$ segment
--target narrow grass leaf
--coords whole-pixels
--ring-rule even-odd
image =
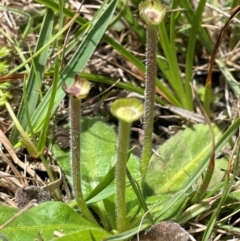
[[[186,97],[189,101],[187,102],[189,106],[187,107],[191,110],[193,110],[193,102],[189,100],[192,100],[192,91],[191,87],[192,77],[192,73],[194,58],[195,53],[195,49],[197,34],[201,25],[201,22],[202,14],[204,10],[206,2],[206,0],[202,0],[204,1],[199,1],[199,3],[194,15],[192,23],[189,37],[188,42],[186,54],[185,76],[185,91]]]
[[[180,70],[178,66],[178,62],[177,62],[175,50],[172,49],[166,27],[164,22],[161,22],[161,23],[158,28],[160,37],[160,41],[159,41],[164,52],[165,57],[167,60],[169,70],[168,75],[171,75],[168,79],[168,81],[174,91],[174,92],[177,97],[178,102],[180,102],[182,107],[185,107],[185,100],[186,102],[184,91],[183,84],[182,80],[180,76]],[[164,71],[164,69],[161,70]]]
[[[113,235],[107,238],[103,239],[103,241],[122,241],[128,239],[132,237],[136,234],[143,230],[144,230],[152,225],[145,223],[136,228],[134,228],[125,232],[118,234]]]
[[[209,221],[206,229],[203,235],[202,241],[208,241],[212,233],[212,231],[217,221],[219,214],[224,203],[228,196],[235,181],[236,175],[238,174],[239,162],[240,151],[239,144],[240,142],[238,138],[237,144],[234,146],[238,148],[237,156],[234,162],[233,169],[233,176],[232,174],[230,178],[231,166],[229,163],[228,168],[226,171],[225,180],[223,188],[222,193],[220,200],[211,217]],[[232,157],[233,159],[233,154]]]
[[[39,87],[38,83],[36,80],[37,77],[40,81],[42,81],[46,64],[48,57],[48,48],[45,48],[41,53],[40,55],[33,59],[35,67],[36,67],[36,71],[35,73],[34,67],[32,67],[29,75],[26,94],[28,98],[28,106],[29,116],[33,116],[34,111],[35,111],[39,96]],[[52,35],[52,31],[54,20],[53,21],[54,16],[54,12],[50,9],[48,9],[44,18],[36,47],[36,51],[46,44],[51,37]],[[27,118],[25,114],[25,107],[24,102],[22,99],[18,113],[18,119],[24,129],[28,128],[27,127]],[[11,134],[10,139],[11,143],[16,143],[18,140],[19,134],[16,128],[14,128]]]
[[[55,101],[54,106],[51,112],[54,112],[65,95],[64,91],[62,89],[62,83],[65,82],[67,86],[72,85],[73,81],[75,75],[82,71],[97,46],[98,43],[101,39],[108,26],[108,25],[112,18],[113,13],[115,9],[117,2],[116,0],[111,1],[109,5],[105,4],[101,8],[94,18],[90,28],[88,32],[76,51],[74,55],[59,77],[58,89],[57,89]],[[47,108],[52,92],[52,88],[47,93],[42,101],[36,110],[32,120],[33,126],[36,128],[35,131],[39,130],[41,126],[46,115]]]

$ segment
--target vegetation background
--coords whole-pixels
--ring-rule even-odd
[[[146,176],[145,194],[137,184],[141,178],[139,166],[142,149],[143,124],[141,120],[133,123],[130,141],[131,147],[135,147],[128,162],[126,193],[126,226],[123,232],[117,230],[114,170],[117,152],[117,120],[109,111],[114,99],[135,97],[144,102],[146,39],[146,27],[139,15],[138,7],[140,0],[85,1],[82,5],[79,1],[49,0],[21,1],[2,0],[0,6],[0,102],[1,106],[0,137],[2,148],[0,163],[0,237],[4,240],[128,240],[138,238],[143,241],[156,240],[236,240],[240,239],[239,216],[239,145],[238,130],[240,122],[239,115],[239,22],[239,16],[235,15],[223,35],[221,31],[233,11],[238,11],[239,0],[174,0],[161,2],[167,9],[165,18],[158,27],[157,77],[153,133],[153,153]],[[81,159],[82,188],[86,203],[94,217],[94,222],[81,216],[71,191],[74,177],[71,172],[69,142],[69,98],[62,89],[63,83],[70,87],[77,73],[91,82],[91,89],[87,98],[82,102]],[[214,47],[220,35],[221,43],[214,53]],[[170,219],[183,226],[171,226]],[[214,61],[209,66],[210,58],[216,53]],[[158,226],[151,226],[162,221],[168,221]],[[42,204],[35,207],[33,199]],[[143,230],[151,230],[144,236]]]

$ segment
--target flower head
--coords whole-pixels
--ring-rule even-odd
[[[67,87],[64,83],[62,87],[66,94],[70,95],[78,99],[82,99],[86,98],[89,93],[91,86],[90,82],[85,78],[80,78],[79,74],[78,76],[77,74],[74,79],[74,83],[71,86]]]
[[[112,104],[111,109],[111,113],[118,119],[126,122],[131,123],[137,120],[139,120],[142,115],[143,115],[144,109],[143,105],[138,99],[134,98],[121,98],[123,99],[118,99]]]
[[[166,13],[166,9],[161,3],[159,0],[147,0],[145,1],[144,1],[139,4],[139,10],[141,18],[148,24],[151,25],[156,25],[160,24],[163,19],[164,18]]]

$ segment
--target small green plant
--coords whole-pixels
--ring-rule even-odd
[[[0,89],[0,106],[5,105],[5,106],[9,113],[11,117],[14,122],[15,126],[19,132],[21,136],[22,137],[21,142],[25,147],[28,151],[31,157],[38,158],[39,156],[39,154],[36,147],[32,141],[29,137],[28,133],[25,131],[24,130],[19,122],[17,117],[16,117],[12,108],[8,100],[9,98],[13,98],[8,90],[10,86],[10,84],[8,83],[2,83]]]
[[[94,218],[88,209],[83,197],[81,179],[82,181],[81,172],[81,157],[80,152],[81,150],[80,145],[81,129],[80,125],[81,121],[81,100],[86,98],[90,90],[90,84],[85,78],[81,78],[77,75],[76,75],[73,83],[70,87],[66,87],[66,85],[62,85],[64,90],[70,99],[70,133],[71,139],[70,137],[71,159],[71,165],[73,181],[73,189],[78,206],[83,216],[90,221],[97,224]]]
[[[6,73],[6,70],[7,72],[9,66],[8,65],[6,62],[7,61],[0,61],[0,73],[1,75]],[[5,47],[1,47],[0,50],[0,60],[5,57],[9,54],[9,49]]]
[[[38,15],[36,24],[27,24],[23,39],[31,27],[31,33],[38,31],[38,44],[28,60],[20,53],[22,64],[9,72],[9,76],[20,68],[26,67],[23,99],[18,111],[17,119],[28,138],[34,145],[35,151],[46,167],[51,183],[56,179],[50,167],[56,160],[73,190],[75,197],[68,203],[55,202],[45,203],[19,214],[18,210],[0,205],[1,218],[0,235],[9,240],[18,240],[20,236],[27,240],[83,240],[87,241],[100,240],[108,241],[119,240],[129,240],[141,231],[151,227],[146,235],[141,236],[140,241],[156,237],[154,230],[165,234],[158,237],[166,240],[174,232],[168,233],[169,223],[178,228],[176,235],[188,240],[188,233],[172,220],[183,226],[187,222],[198,219],[199,215],[206,216],[198,222],[207,227],[202,240],[206,241],[219,230],[224,239],[231,239],[240,233],[240,228],[231,224],[233,214],[239,212],[237,204],[240,199],[240,192],[236,180],[239,163],[239,143],[238,139],[231,155],[238,158],[223,156],[221,152],[225,146],[231,145],[230,141],[240,125],[240,119],[236,118],[224,132],[219,125],[211,124],[216,143],[215,153],[221,157],[215,163],[209,188],[205,188],[204,178],[200,177],[206,175],[211,152],[214,151],[208,125],[204,123],[185,126],[185,119],[178,122],[182,130],[167,140],[151,156],[153,123],[153,110],[155,102],[162,105],[170,104],[169,111],[178,108],[179,113],[187,113],[191,117],[194,106],[192,95],[192,86],[194,59],[198,54],[197,47],[201,46],[210,54],[213,48],[213,43],[208,30],[203,23],[208,23],[208,18],[203,17],[206,0],[200,0],[197,4],[191,1],[163,0],[164,4],[153,0],[140,3],[140,14],[146,22],[146,30],[141,25],[132,10],[140,1],[132,0],[129,7],[126,2],[105,0],[90,22],[64,7],[63,1],[35,0],[45,6],[40,29]],[[134,114],[138,113],[137,118],[141,116],[143,107],[140,102],[131,98],[116,100],[111,107],[111,112],[119,121],[119,130],[117,135],[115,125],[109,125],[103,117],[81,117],[81,101],[77,97],[84,87],[75,83],[81,80],[86,83],[85,87],[89,90],[89,84],[85,79],[110,85],[143,95],[145,91],[144,138],[142,160],[129,152],[130,131]],[[100,40],[106,43],[140,71],[146,74],[145,82],[146,90],[129,82],[124,82],[96,74],[82,72]],[[64,150],[54,142],[52,148],[55,161],[46,160],[42,153],[45,147],[49,146],[48,139],[50,122],[65,94],[69,95],[71,115],[71,150]],[[127,22],[140,41],[145,44],[147,38],[146,67],[142,58],[138,59],[125,47],[111,37],[112,27],[121,17]],[[79,29],[66,45],[62,46],[62,36],[72,23],[63,26],[65,18],[74,20]],[[222,68],[220,70],[230,84],[233,78],[231,72],[218,56],[215,63]],[[22,145],[17,128],[11,134],[10,141],[18,146]],[[47,64],[51,53],[50,49],[57,49],[59,54],[53,65]],[[4,105],[10,96],[8,83],[2,86]],[[43,80],[46,75],[53,77],[53,85],[46,87]],[[65,64],[62,69],[60,61],[66,58],[70,58]],[[111,23],[116,7],[119,15]],[[15,44],[12,48],[21,53],[19,45]],[[56,193],[59,200],[63,196],[59,189]],[[206,189],[196,198],[201,186]],[[227,6],[236,7],[237,1],[234,1]],[[239,88],[234,86],[234,93],[238,96]],[[236,37],[231,43],[231,49],[235,47]],[[161,12],[154,12],[156,4]],[[138,106],[129,108],[130,102]],[[178,55],[184,58],[179,64]],[[29,22],[36,19],[28,16]],[[81,78],[77,77],[75,73],[81,73]],[[85,91],[80,98],[86,98]],[[7,8],[11,13],[15,13],[11,8]],[[73,209],[80,210],[81,215]],[[208,110],[211,102],[207,102]],[[6,181],[5,176],[0,183]],[[62,89],[63,82],[67,85]]]
[[[32,157],[36,158],[39,156],[36,148],[34,144],[29,137],[28,133],[24,130],[19,122],[18,118],[16,117],[14,112],[8,100],[12,98],[12,96],[9,90],[9,89],[11,85],[9,82],[5,82],[0,84],[0,106],[6,105],[5,106],[9,113],[17,129],[21,135],[22,139],[21,141],[24,146],[25,146],[29,153]],[[1,74],[5,73],[8,68],[6,61],[2,61],[4,62],[0,62],[0,74]],[[0,59],[7,56],[9,54],[9,50],[5,47],[4,47],[0,49]]]

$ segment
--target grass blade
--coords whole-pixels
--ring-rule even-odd
[[[25,94],[27,95],[28,99],[28,111],[30,116],[32,116],[36,108],[37,103],[39,98],[39,88],[38,81],[35,80],[38,79],[42,81],[44,73],[45,66],[48,58],[48,47],[42,51],[40,55],[33,59],[34,65],[36,69],[36,73],[34,67],[32,66],[28,80],[27,88],[27,92]],[[52,35],[54,12],[50,9],[48,9],[43,22],[41,30],[39,36],[38,42],[36,47],[36,51],[46,44],[51,37]],[[24,101],[22,101],[19,110],[18,115],[18,119],[24,129],[28,128],[27,127],[27,119],[25,114],[25,110]],[[14,128],[11,134],[10,139],[11,143],[16,143],[18,140],[19,134],[16,128]]]
[[[52,112],[54,112],[61,101],[64,98],[65,94],[62,89],[62,83],[65,82],[69,87],[73,82],[73,77],[77,74],[82,71],[95,49],[98,43],[101,39],[108,26],[108,25],[112,18],[117,2],[117,0],[113,0],[109,5],[102,6],[99,13],[95,16],[92,24],[89,31],[85,37],[76,51],[75,55],[72,58],[61,74],[59,78],[58,88],[56,94],[55,102],[53,107]],[[32,124],[35,128],[35,131],[39,130],[39,129],[43,122],[46,115],[46,111],[52,92],[51,88],[47,93],[35,112],[35,114],[32,119]]]

